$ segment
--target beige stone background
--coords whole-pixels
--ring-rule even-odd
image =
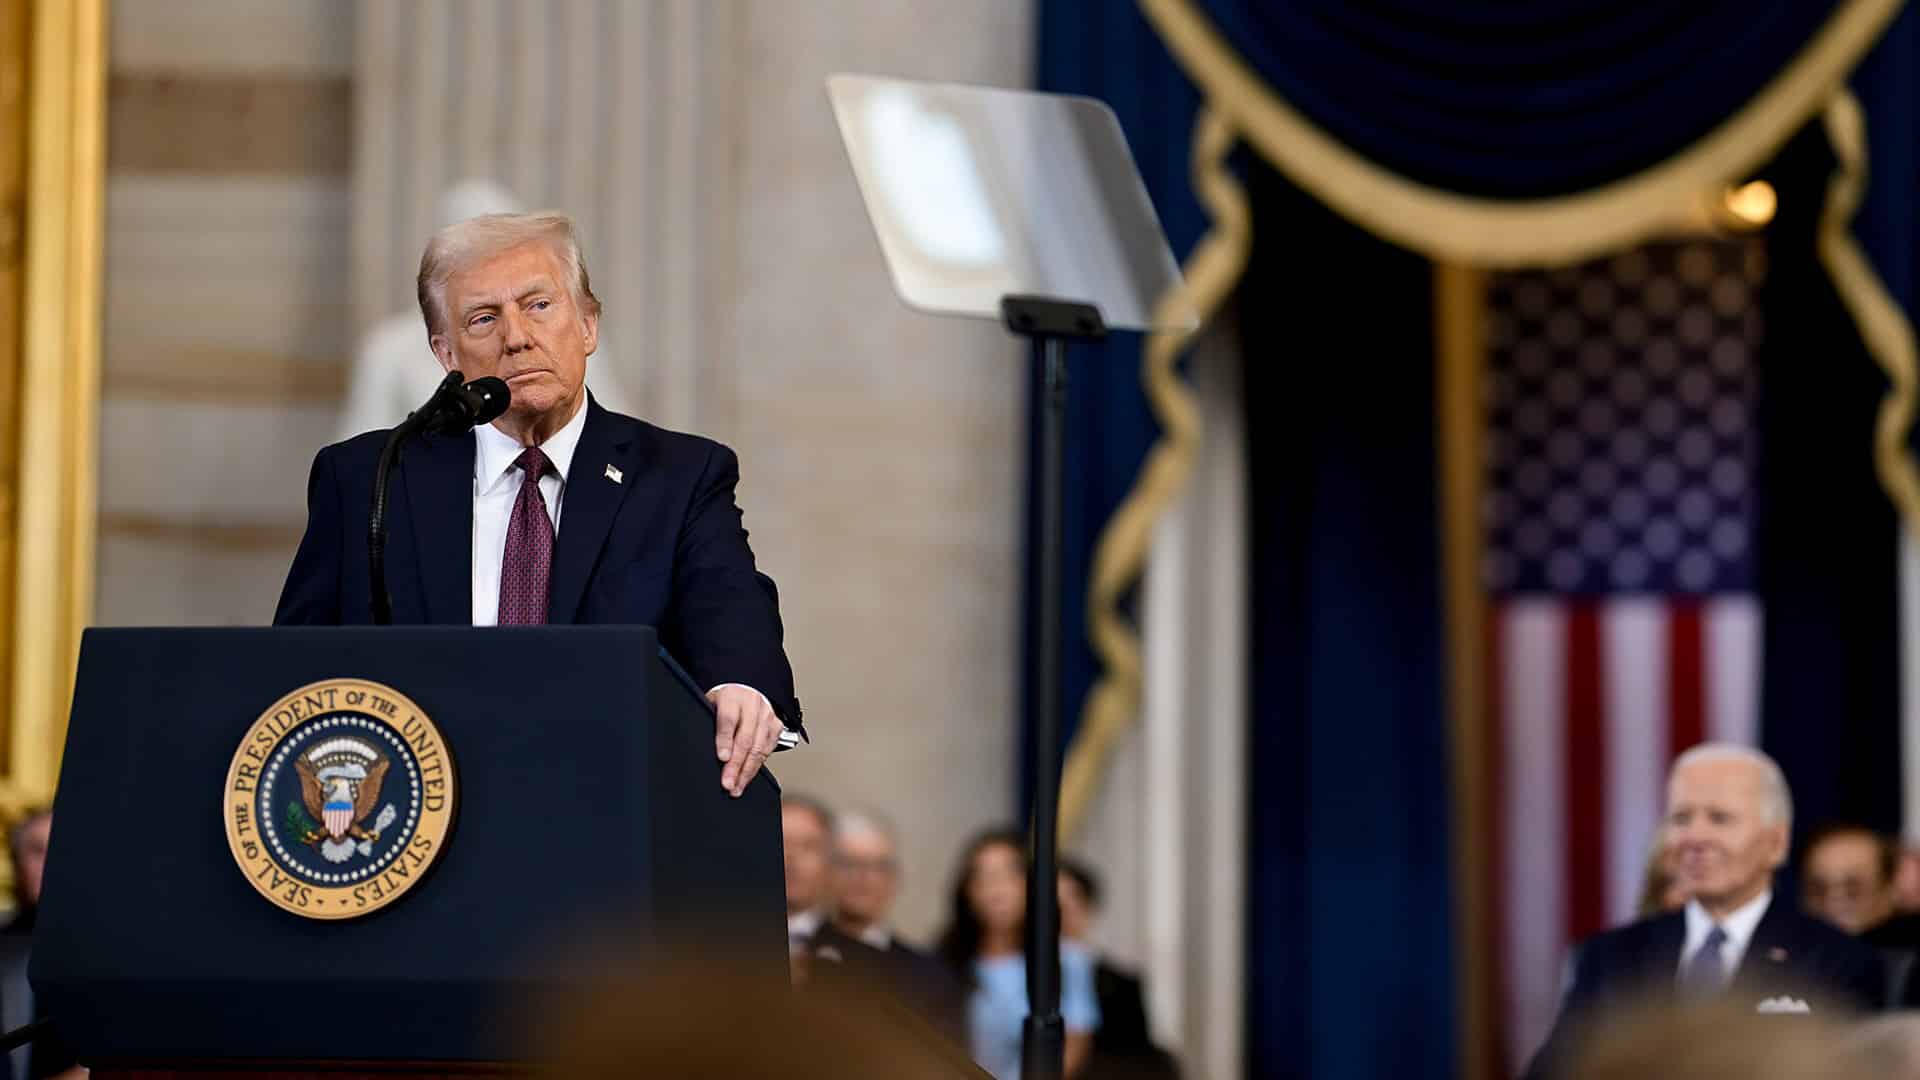
[[[411,272],[442,186],[489,171],[533,204],[562,206],[580,215],[606,316],[609,356],[651,420],[708,433],[736,446],[744,463],[741,499],[757,553],[781,586],[791,653],[816,743],[777,762],[784,785],[889,813],[903,832],[907,868],[899,921],[910,935],[929,935],[940,921],[951,860],[964,836],[1010,808],[1024,398],[1021,354],[996,326],[916,316],[895,303],[835,132],[821,80],[837,69],[1014,86],[1028,80],[1031,27],[1027,0],[116,0],[112,12],[98,614],[100,624],[264,624],[303,524],[306,466],[334,431],[355,347],[372,320],[411,307]]]

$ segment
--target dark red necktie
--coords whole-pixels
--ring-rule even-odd
[[[548,590],[555,530],[539,489],[539,479],[553,467],[539,448],[527,448],[516,461],[524,476],[510,517],[502,560],[497,625],[545,625],[548,613]]]

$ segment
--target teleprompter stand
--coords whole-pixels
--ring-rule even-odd
[[[1060,1010],[1059,935],[1057,825],[1061,775],[1059,674],[1061,657],[1062,519],[1065,409],[1069,377],[1065,354],[1069,341],[1098,341],[1106,336],[1105,324],[1094,305],[1033,296],[1007,296],[1000,302],[1004,321],[1010,332],[1028,339],[1039,378],[1040,477],[1036,505],[1039,526],[1038,619],[1031,742],[1032,772],[1029,794],[1032,811],[1032,849],[1024,946],[1030,1011],[1023,1027],[1022,1076],[1042,1080],[1060,1078],[1064,1068],[1064,1025]]]

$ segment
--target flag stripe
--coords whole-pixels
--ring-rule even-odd
[[[1667,647],[1670,658],[1670,758],[1703,741],[1706,729],[1702,621],[1701,606],[1697,600],[1683,599],[1671,603]]]
[[[1501,772],[1507,784],[1501,823],[1505,850],[1503,891],[1511,905],[1504,927],[1506,1012],[1514,1021],[1507,1031],[1509,1061],[1523,1064],[1543,1039],[1557,1010],[1561,984],[1560,966],[1567,947],[1565,904],[1569,886],[1564,874],[1566,791],[1564,784],[1566,681],[1566,610],[1553,601],[1514,599],[1499,607],[1500,692],[1505,758]]]
[[[1762,631],[1763,615],[1757,596],[1745,594],[1714,597],[1706,603],[1704,612],[1707,736],[1715,740],[1758,746],[1758,728]]]
[[[1662,779],[1669,746],[1666,636],[1668,632],[1667,606],[1653,597],[1625,597],[1607,601],[1603,608],[1602,667],[1604,675],[1608,786],[1607,921],[1611,926],[1635,918],[1649,847],[1660,812]]]
[[[1506,929],[1512,925],[1511,917],[1525,901],[1509,891],[1507,873],[1512,864],[1506,841],[1509,834],[1505,815],[1509,802],[1509,777],[1506,771],[1508,738],[1505,733],[1507,695],[1503,651],[1504,615],[1497,604],[1489,604],[1482,629],[1484,639],[1485,733],[1483,762],[1486,788],[1486,818],[1492,834],[1487,849],[1485,892],[1489,900],[1491,933],[1487,935],[1491,955],[1487,958],[1488,1000],[1494,1004],[1501,1019],[1496,1031],[1505,1029],[1513,1008],[1507,992],[1511,984],[1508,965],[1517,955],[1509,945]],[[1516,1075],[1527,1059],[1515,1056],[1507,1041],[1495,1037],[1492,1041],[1493,1075],[1499,1077]]]
[[[1594,604],[1578,603],[1569,612],[1567,635],[1566,702],[1567,741],[1563,765],[1567,796],[1567,845],[1563,853],[1571,895],[1567,911],[1569,933],[1577,941],[1606,927],[1605,859],[1595,857],[1607,850],[1606,794],[1608,783],[1606,764],[1607,738],[1602,710],[1599,617]]]

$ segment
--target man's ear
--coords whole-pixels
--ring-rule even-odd
[[[1788,826],[1783,822],[1777,822],[1768,827],[1772,830],[1775,850],[1771,865],[1775,869],[1782,867],[1788,862],[1791,844]]]
[[[593,356],[597,349],[598,315],[584,313],[581,317],[586,356]]]
[[[450,343],[445,335],[436,334],[430,335],[429,344],[436,358],[441,364],[445,372],[452,372],[454,368],[454,359]]]

